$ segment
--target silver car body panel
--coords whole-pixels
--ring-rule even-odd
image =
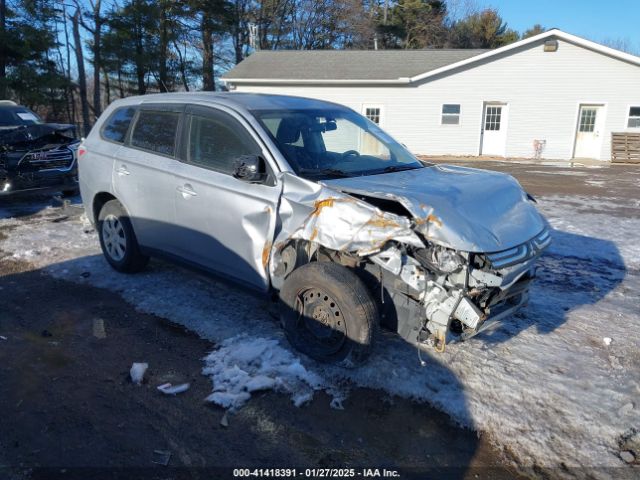
[[[511,176],[496,172],[454,166],[436,165],[421,169],[376,175],[329,180],[326,184],[339,190],[374,197],[394,200],[402,204],[417,220],[417,230],[431,241],[458,250],[469,252],[497,252],[515,247],[530,239],[544,229],[545,223],[516,180]]]
[[[127,209],[139,243],[149,248],[170,251],[176,239],[176,233],[173,224],[175,219],[173,198],[175,187],[173,177],[173,173],[179,164],[178,160],[153,153],[121,146],[115,153],[115,160],[112,174],[114,194]]]
[[[275,247],[271,261],[271,276],[274,287],[279,288],[284,279],[274,274],[281,259],[279,255],[282,248],[291,240],[305,240],[335,251],[352,253],[360,257],[367,256],[380,251],[390,239],[418,247],[424,246],[422,242],[412,229],[410,219],[392,213],[384,212],[375,207],[346,194],[318,183],[307,180],[286,171],[279,176],[283,186],[278,216],[282,227],[274,243]]]

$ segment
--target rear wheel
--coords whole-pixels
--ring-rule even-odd
[[[371,351],[379,321],[376,304],[368,290],[359,277],[342,265],[328,262],[318,262],[305,265],[295,270],[286,280],[280,293],[281,303],[281,317],[287,338],[296,349],[321,362],[335,363],[345,367],[353,367],[364,363]]]
[[[99,214],[97,229],[103,254],[111,266],[119,272],[132,273],[140,271],[147,265],[149,258],[141,253],[130,219],[121,204],[116,200],[111,200],[104,204]]]

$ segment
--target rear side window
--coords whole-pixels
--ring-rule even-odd
[[[168,156],[174,156],[176,148],[176,136],[181,113],[176,112],[143,110],[140,112],[131,137],[131,145],[135,147],[151,151]]]
[[[234,160],[241,156],[260,153],[260,149],[241,124],[223,113],[203,116],[197,115],[191,116],[191,122],[189,138],[189,162],[201,166],[225,173],[232,173]]]
[[[135,108],[131,107],[127,107],[118,109],[110,116],[102,130],[102,136],[106,139],[118,143],[124,143],[127,133],[135,112]]]

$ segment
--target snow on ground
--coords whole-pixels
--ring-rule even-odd
[[[464,344],[448,346],[444,355],[422,353],[427,367],[420,367],[417,351],[394,335],[384,334],[368,364],[354,372],[319,365],[290,351],[268,302],[226,283],[214,281],[161,262],[152,262],[150,270],[130,277],[113,272],[101,257],[95,233],[87,233],[81,220],[57,221],[49,208],[34,217],[0,218],[0,227],[11,225],[0,245],[0,257],[24,258],[55,276],[116,291],[139,310],[168,318],[221,345],[205,361],[204,373],[212,377],[214,391],[209,399],[221,405],[236,408],[248,400],[250,391],[273,387],[291,395],[293,402],[302,403],[321,387],[333,393],[338,404],[345,380],[356,386],[369,387],[433,404],[462,424],[487,433],[518,460],[519,466],[622,467],[618,440],[640,425],[640,295],[640,200],[632,199],[556,196],[539,198],[539,206],[555,229],[551,250],[541,259],[539,277],[532,290],[530,305],[503,325]],[[597,477],[620,476],[621,470],[595,470],[588,473]]]
[[[331,386],[327,384],[321,376],[309,370],[302,365],[299,358],[288,349],[282,347],[277,339],[256,338],[239,335],[225,340],[220,347],[205,358],[205,367],[202,374],[210,376],[213,382],[213,393],[206,399],[225,408],[236,409],[245,404],[250,398],[252,392],[263,390],[273,389],[291,394],[293,403],[299,406],[311,400],[315,391],[323,388],[331,390]]]

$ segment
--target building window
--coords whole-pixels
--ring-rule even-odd
[[[501,128],[501,120],[502,106],[486,106],[485,125],[485,130],[492,131],[499,131]]]
[[[374,123],[378,125],[380,125],[381,121],[381,107],[378,107],[368,106],[364,108],[365,117]]]
[[[581,113],[579,128],[579,132],[592,133],[595,129],[595,124],[597,112],[596,108],[582,108]]]
[[[629,108],[628,128],[640,128],[640,107],[637,106],[633,107],[633,106]]]
[[[442,110],[441,123],[449,125],[458,125],[460,122],[460,113],[461,111],[460,104],[442,104]]]

